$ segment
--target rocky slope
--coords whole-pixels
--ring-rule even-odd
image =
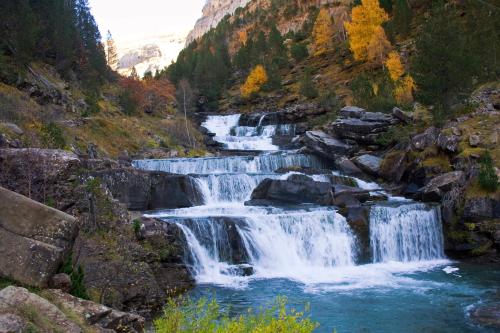
[[[204,7],[202,11],[202,16],[196,23],[194,28],[188,35],[186,40],[186,44],[188,44],[195,40],[199,38],[208,31],[213,28],[227,15],[232,15],[235,11],[237,9],[244,6],[252,0],[208,0]]]

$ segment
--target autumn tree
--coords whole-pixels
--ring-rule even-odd
[[[261,65],[257,65],[250,73],[245,83],[241,86],[240,90],[241,94],[244,98],[249,98],[253,94],[259,92],[264,84],[268,81],[268,77],[265,68]]]
[[[322,7],[316,19],[313,29],[312,33],[313,39],[312,49],[315,56],[319,56],[327,52],[331,48],[333,40],[334,29],[333,28],[333,21],[327,9]]]
[[[394,51],[390,52],[388,57],[385,63],[387,69],[392,80],[395,81],[399,80],[404,73],[405,71],[399,55],[397,51]]]
[[[374,37],[378,33],[380,38],[380,29],[382,24],[388,20],[388,15],[385,10],[380,7],[378,0],[362,0],[361,5],[354,7],[352,11],[352,22],[346,22],[345,25],[349,39],[350,48],[353,53],[355,60],[366,60],[368,57],[368,48]]]
[[[118,61],[118,56],[115,43],[111,33],[108,29],[108,32],[106,42],[106,58],[108,66],[112,69],[115,70],[117,69]]]
[[[399,55],[396,51],[392,51],[385,62],[386,67],[390,77],[394,84],[394,98],[398,104],[407,104],[413,102],[413,92],[416,88],[415,83],[413,79],[409,74],[405,76],[405,69],[402,63]]]
[[[383,65],[388,53],[391,50],[392,46],[387,37],[383,28],[379,26],[375,30],[373,35],[367,48],[367,59],[374,64]]]

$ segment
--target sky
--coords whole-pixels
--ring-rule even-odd
[[[102,35],[105,37],[109,29],[116,41],[124,41],[136,39],[146,36],[162,34],[186,34],[193,28],[196,21],[201,16],[201,12],[206,0],[89,0],[92,12],[96,20]]]

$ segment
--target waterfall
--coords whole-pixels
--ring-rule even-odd
[[[436,207],[430,208],[423,204],[417,204],[405,204],[394,207],[386,206],[375,206],[371,208],[370,215],[370,240],[374,262],[400,261],[405,262],[439,259],[444,258],[443,241],[441,226],[440,210]]]
[[[277,169],[291,167],[305,167],[320,170],[328,169],[328,165],[316,157],[291,151],[266,152],[274,136],[291,136],[295,134],[295,124],[262,125],[265,115],[261,117],[257,126],[239,126],[240,115],[209,116],[203,125],[215,135],[215,140],[225,144],[227,149],[262,150],[258,156],[239,156],[133,161],[136,168],[192,175],[204,196],[205,204],[201,206],[156,212],[150,215],[162,219],[167,223],[174,223],[184,232],[188,245],[189,263],[198,282],[234,285],[248,280],[247,274],[259,278],[286,278],[308,283],[328,283],[356,278],[360,284],[370,283],[371,269],[380,269],[381,265],[391,266],[390,262],[413,262],[412,264],[444,258],[442,234],[439,209],[401,198],[389,198],[390,205],[379,203],[370,208],[369,234],[373,265],[356,266],[361,238],[357,237],[344,217],[332,207],[311,206],[277,207],[247,207],[243,203],[250,199],[252,192],[264,178],[287,179],[294,171],[284,174],[276,173]],[[381,187],[377,184],[354,179],[360,188],[376,191]],[[309,175],[316,181],[329,182],[332,174],[323,174]]]

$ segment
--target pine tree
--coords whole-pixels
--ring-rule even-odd
[[[249,75],[245,83],[241,86],[240,90],[242,97],[247,98],[251,97],[254,94],[260,91],[263,85],[267,83],[268,77],[265,68],[261,65],[257,65],[252,71]]]
[[[362,0],[361,5],[354,7],[352,11],[352,22],[346,22],[345,25],[349,38],[349,44],[355,60],[366,60],[368,56],[368,47],[373,37],[382,24],[388,20],[388,15],[380,6],[378,0]]]
[[[135,67],[132,67],[131,73],[130,73],[129,77],[133,79],[138,80],[139,78]]]
[[[393,20],[395,29],[396,27],[396,32],[404,36],[408,35],[410,31],[410,26],[412,18],[412,12],[411,8],[408,3],[408,0],[395,0],[393,12],[394,15]]]
[[[307,68],[306,69],[304,75],[300,83],[300,94],[309,99],[312,99],[318,97],[318,91],[315,86],[313,81],[312,80],[311,69]]]
[[[106,43],[106,47],[107,63],[109,67],[113,70],[117,70],[118,60],[118,56],[114,40],[110,31],[108,30],[107,38]]]
[[[312,34],[313,40],[312,48],[315,56],[319,56],[327,52],[332,46],[334,29],[333,28],[333,22],[331,16],[326,8],[322,8],[319,13],[315,22]]]

